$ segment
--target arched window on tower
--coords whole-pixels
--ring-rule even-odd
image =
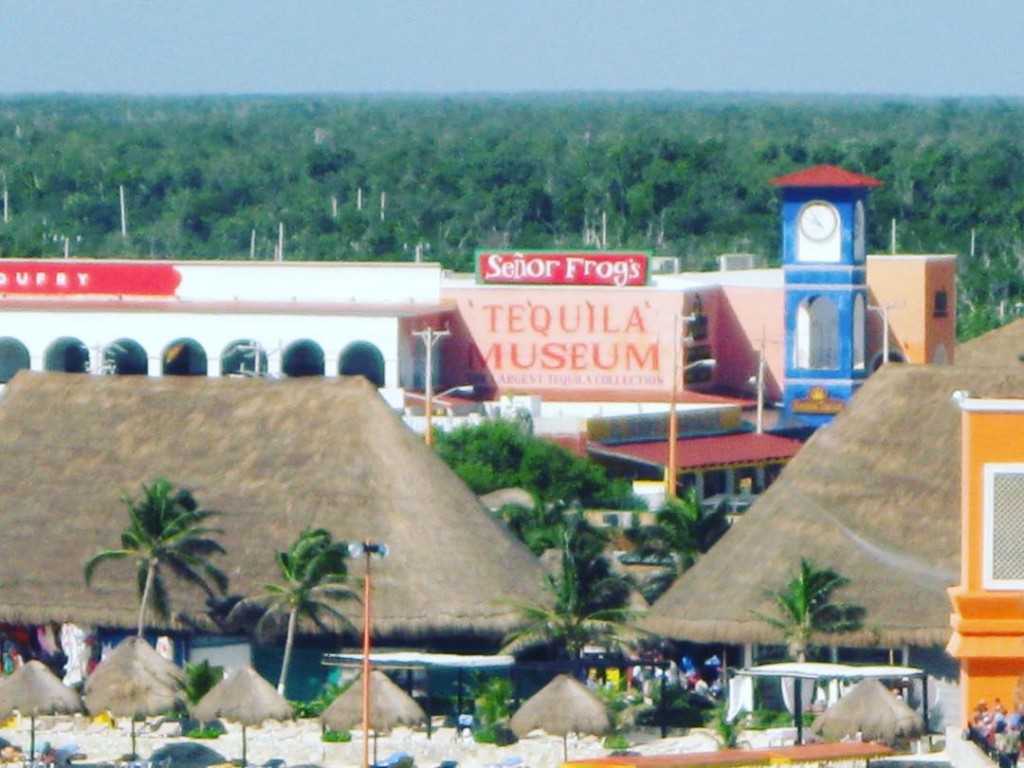
[[[866,316],[864,297],[858,293],[854,300],[853,325],[853,365],[855,369],[865,369],[865,350]]]
[[[838,310],[834,302],[826,297],[818,296],[805,299],[798,307],[796,327],[796,364],[797,368],[818,369],[838,369],[839,343]]]

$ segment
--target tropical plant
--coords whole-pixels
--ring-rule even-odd
[[[190,704],[196,704],[218,683],[223,679],[223,667],[211,665],[207,658],[199,662],[190,662],[185,664],[184,671],[183,693]]]
[[[652,603],[671,586],[680,575],[694,565],[701,555],[707,552],[729,528],[730,521],[723,504],[706,511],[698,499],[694,488],[689,488],[683,496],[669,501],[656,512],[654,525],[627,529],[626,533],[633,541],[636,547],[632,555],[636,559],[661,562],[663,566],[657,574],[645,580],[641,587],[645,598]]]
[[[143,484],[141,499],[122,495],[121,500],[126,506],[129,516],[129,526],[121,532],[121,548],[103,550],[87,560],[84,567],[85,582],[90,585],[97,566],[109,560],[135,559],[140,604],[137,631],[142,637],[146,623],[146,611],[151,602],[158,615],[167,618],[170,610],[169,594],[164,576],[165,569],[186,582],[197,585],[212,599],[215,595],[211,583],[221,595],[226,589],[229,578],[209,559],[215,554],[221,554],[225,551],[213,536],[223,533],[221,529],[208,526],[208,521],[220,513],[201,508],[189,489],[175,488],[167,479],[159,478],[150,484]]]
[[[264,610],[256,625],[257,634],[268,634],[280,631],[282,622],[286,625],[285,644],[281,670],[277,688],[279,693],[284,694],[295,637],[300,619],[306,618],[323,630],[328,630],[325,619],[331,619],[350,629],[352,624],[337,606],[340,601],[358,599],[358,595],[349,588],[346,561],[348,554],[346,546],[342,543],[333,541],[330,532],[322,528],[303,530],[287,550],[277,552],[275,558],[281,578],[281,583],[267,583],[260,586],[264,593],[241,600],[231,612],[237,615],[253,606],[260,606]]]
[[[819,633],[836,633],[856,630],[861,626],[865,609],[848,603],[833,603],[832,598],[835,591],[848,584],[849,580],[831,568],[819,568],[807,559],[801,558],[799,570],[790,574],[790,579],[782,590],[768,592],[776,605],[778,616],[771,616],[755,612],[759,618],[781,631],[787,646],[787,654],[794,660],[801,662],[806,661],[812,638]]]
[[[747,713],[742,711],[731,721],[728,717],[728,701],[724,700],[718,702],[710,713],[708,724],[712,730],[720,749],[732,749],[738,747],[740,743],[740,737],[745,729],[745,724]]]
[[[525,625],[508,637],[505,648],[510,651],[543,644],[551,644],[572,659],[579,659],[586,644],[593,642],[616,644],[639,633],[628,624],[633,615],[628,605],[631,586],[627,578],[613,572],[604,553],[605,536],[577,515],[566,518],[559,549],[559,561],[557,573],[545,575],[545,583],[553,598],[553,606],[516,604]]]
[[[510,715],[510,706],[513,690],[511,681],[505,677],[490,677],[481,686],[475,701],[477,716],[483,728],[492,730],[495,726],[507,721]]]

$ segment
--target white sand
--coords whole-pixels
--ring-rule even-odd
[[[414,757],[417,768],[434,768],[446,760],[456,761],[461,768],[484,768],[504,763],[507,767],[520,757],[522,768],[555,768],[563,762],[563,738],[537,732],[511,746],[480,745],[459,737],[453,728],[441,728],[429,737],[421,730],[398,729],[377,739],[377,756],[381,761],[396,752],[407,752]],[[322,743],[319,725],[314,719],[279,723],[268,723],[261,727],[247,729],[248,760],[251,765],[260,765],[271,759],[283,759],[287,765],[314,764],[331,768],[357,768],[361,765],[363,745],[361,733],[355,731],[349,743]],[[36,738],[37,752],[46,741],[56,748],[76,745],[86,757],[78,763],[113,762],[130,751],[130,734],[126,720],[119,721],[115,728],[95,724],[87,718],[77,717],[42,717],[37,719]],[[143,759],[165,744],[188,742],[213,749],[228,761],[242,758],[241,728],[226,722],[227,733],[214,740],[193,741],[179,736],[176,722],[155,727],[160,721],[152,718],[145,727],[137,723],[137,750]],[[718,747],[713,735],[705,729],[693,729],[685,736],[651,740],[629,747],[640,754],[662,754],[715,751]],[[610,754],[597,736],[570,737],[568,741],[569,760]],[[29,751],[29,720],[25,717],[16,727],[0,731],[0,737]],[[778,735],[771,732],[745,732],[740,739],[751,747],[760,747],[779,742]],[[373,742],[371,737],[369,758],[373,763]]]

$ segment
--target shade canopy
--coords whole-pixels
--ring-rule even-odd
[[[426,721],[426,714],[417,702],[383,672],[374,669],[370,674],[370,701],[369,726],[376,731],[386,731],[398,725],[415,725]],[[344,692],[334,700],[321,716],[321,722],[328,728],[335,731],[348,730],[362,724],[362,711],[363,681],[361,676]]]
[[[82,711],[81,698],[77,692],[68,687],[41,662],[32,660],[14,672],[0,687],[0,719],[7,719],[15,710],[26,716],[49,714],[67,714]]]
[[[138,717],[159,714],[174,708],[182,701],[183,671],[159,654],[142,638],[133,636],[125,639],[100,663],[87,679],[85,689],[86,706],[92,714],[108,710],[114,716]]]
[[[199,721],[207,721],[222,718],[248,726],[257,726],[268,720],[284,720],[293,717],[292,705],[268,682],[250,667],[232,669],[226,677],[209,691],[192,709],[192,716]]]
[[[922,735],[924,731],[924,718],[876,679],[865,679],[858,683],[844,696],[815,719],[811,727],[812,732],[819,734],[827,741],[836,741],[855,738],[859,735],[863,740],[885,743],[890,745]]]
[[[15,671],[0,687],[0,719],[7,719],[15,710],[31,718],[30,749],[30,763],[35,757],[35,716],[44,714],[71,713],[81,711],[82,707],[81,699],[78,693],[65,685],[42,662],[31,660]]]
[[[570,733],[591,734],[602,734],[610,730],[612,724],[606,706],[599,696],[570,675],[560,674],[524,703],[511,719],[510,726],[518,736],[524,736],[533,730],[541,729],[550,734],[565,735]]]

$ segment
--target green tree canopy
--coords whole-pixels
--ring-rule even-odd
[[[464,426],[436,436],[435,445],[438,455],[477,495],[508,487],[520,487],[530,492],[542,505],[579,503],[585,506],[614,507],[632,507],[637,503],[628,481],[611,480],[600,466],[553,443],[534,436],[526,423],[518,420],[494,420],[475,426]]]
[[[812,562],[802,557],[798,571],[791,573],[789,581],[782,589],[770,593],[776,605],[778,615],[772,616],[758,613],[759,618],[781,631],[787,645],[787,652],[793,660],[805,662],[813,637],[820,633],[836,633],[855,630],[861,626],[864,615],[863,608],[846,603],[832,603],[833,593],[848,584],[849,580],[830,567],[819,568]]]
[[[340,602],[359,598],[348,586],[346,545],[332,540],[330,532],[322,528],[310,529],[306,528],[287,549],[276,553],[275,558],[281,579],[278,583],[262,584],[262,593],[244,598],[231,612],[240,615],[253,605],[261,608],[263,612],[256,626],[257,633],[266,634],[279,630],[285,624],[285,644],[281,670],[277,688],[284,695],[294,642],[300,619],[307,619],[323,630],[330,630],[324,621],[331,618],[344,627],[352,627],[351,623],[338,607]]]
[[[149,484],[143,484],[141,498],[122,495],[121,499],[127,508],[130,524],[122,531],[120,548],[101,551],[87,560],[83,569],[86,583],[90,584],[96,568],[102,563],[113,560],[131,559],[135,561],[140,604],[137,632],[142,637],[146,623],[146,610],[151,605],[160,617],[169,617],[170,603],[164,571],[169,571],[186,582],[197,585],[211,597],[226,590],[228,578],[212,561],[212,556],[225,551],[214,537],[222,533],[220,529],[208,525],[209,520],[220,513],[201,508],[189,489],[174,487],[167,479],[160,478]]]

